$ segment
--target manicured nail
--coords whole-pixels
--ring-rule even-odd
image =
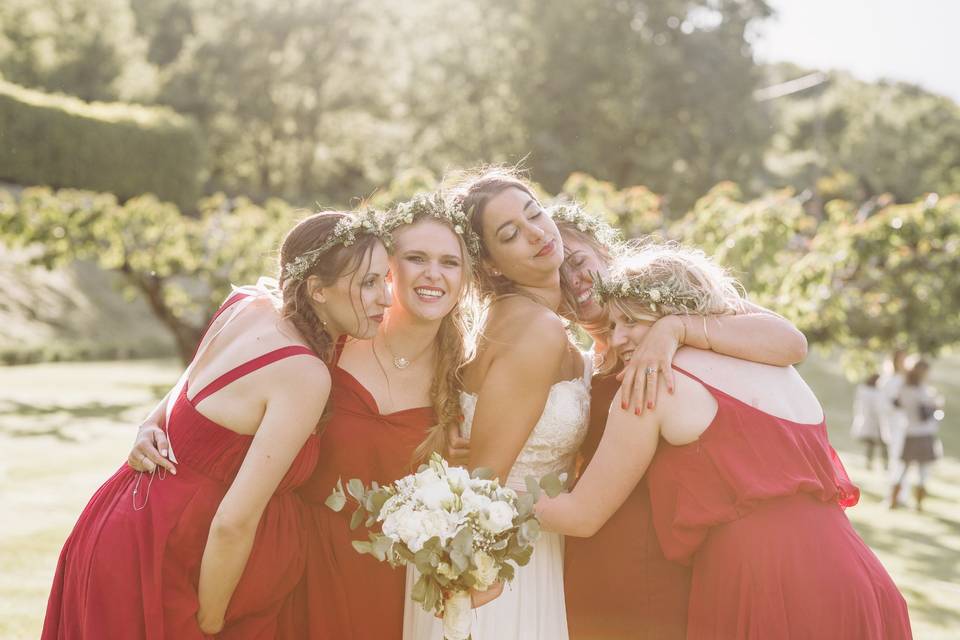
[[[649,409],[653,409],[654,407],[653,402],[648,402],[647,404],[647,408]]]
[[[627,408],[627,404],[626,402],[622,402],[621,405],[622,410],[626,410]]]
[[[161,449],[160,452],[161,456],[166,457],[168,456],[168,451],[165,449]]]
[[[640,417],[641,413],[639,409],[635,409],[635,415]]]

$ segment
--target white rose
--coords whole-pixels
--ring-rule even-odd
[[[424,543],[432,537],[439,537],[443,544],[452,537],[455,531],[454,524],[443,512],[437,511],[432,511],[423,515],[421,522],[421,534]]]
[[[440,481],[440,475],[433,469],[429,467],[414,475],[414,486],[418,488],[434,484]]]
[[[486,496],[475,492],[468,487],[461,495],[462,506],[462,512],[468,514],[479,513],[488,508],[493,502]]]
[[[445,577],[450,580],[454,580],[458,578],[458,575],[454,568],[448,563],[441,561],[438,566],[436,571],[438,575]]]
[[[436,483],[422,486],[415,491],[414,496],[419,501],[428,509],[432,511],[451,507],[455,501],[455,496],[446,481],[439,480]]]
[[[481,527],[493,534],[499,534],[512,526],[513,520],[516,513],[512,506],[503,502],[493,502],[490,506],[480,512],[479,522]]]
[[[654,289],[650,290],[649,295],[650,299],[656,302],[657,300],[658,302],[661,298],[661,292],[657,289]]]
[[[471,571],[471,575],[476,579],[477,583],[475,588],[480,591],[488,589],[497,579],[499,574],[499,569],[494,558],[483,550],[476,550],[473,556],[473,564],[477,567]]]
[[[383,526],[383,533],[393,539],[404,543],[413,552],[419,551],[425,541],[423,537],[424,527],[424,514],[406,506],[387,516]]]

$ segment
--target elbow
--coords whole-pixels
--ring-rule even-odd
[[[227,544],[237,543],[250,538],[256,533],[256,523],[249,520],[249,519],[237,518],[217,513],[211,523],[209,535],[210,540],[215,539]]]
[[[593,537],[598,532],[601,527],[601,523],[597,522],[585,521],[578,524],[575,531],[573,531],[568,534],[574,537],[585,538]]]
[[[796,330],[796,337],[794,341],[794,346],[792,355],[793,359],[792,364],[798,364],[803,362],[808,356],[808,342],[806,337],[802,331]]]

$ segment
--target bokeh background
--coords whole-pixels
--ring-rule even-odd
[[[58,550],[91,492],[124,460],[137,423],[173,381],[213,309],[230,287],[275,271],[274,245],[302,208],[383,206],[435,185],[446,171],[491,162],[523,165],[545,198],[577,198],[634,237],[653,234],[697,245],[734,270],[754,300],[786,315],[806,333],[814,349],[801,370],[825,405],[832,439],[865,494],[849,514],[907,596],[917,638],[953,638],[960,633],[960,356],[960,143],[959,4],[934,0],[778,0],[5,0],[0,6],[0,501],[0,638],[37,637]],[[897,347],[933,361],[932,384],[947,400],[941,430],[946,456],[938,463],[925,512],[886,509],[887,482],[880,468],[867,468],[849,430],[854,386]]]

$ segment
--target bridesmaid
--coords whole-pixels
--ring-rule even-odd
[[[390,272],[395,301],[377,335],[369,340],[347,341],[333,371],[334,413],[321,439],[320,459],[315,472],[300,491],[310,507],[310,556],[290,637],[338,640],[401,639],[404,608],[404,572],[353,550],[352,540],[367,539],[365,529],[349,530],[350,509],[335,513],[323,504],[339,478],[358,478],[368,485],[372,481],[387,484],[413,471],[435,451],[447,455],[460,422],[459,371],[465,361],[466,307],[463,302],[472,289],[472,266],[462,233],[466,223],[445,205],[440,194],[418,196],[388,214],[388,227],[394,228]]]
[[[646,471],[655,528],[666,558],[692,566],[687,638],[844,638],[909,638],[911,634],[905,602],[876,557],[854,531],[841,507],[855,505],[859,496],[828,441],[822,408],[794,368],[769,366],[686,346],[676,353],[676,395],[665,395],[655,409],[638,416],[613,406],[598,450],[572,493],[537,503],[544,527],[576,536],[592,536],[629,497]],[[672,247],[650,246],[615,262],[619,275],[593,286],[600,296],[609,300],[613,329],[610,345],[625,360],[630,360],[654,324],[668,314],[715,315],[733,314],[742,303],[737,289],[727,275],[699,253]]]
[[[155,410],[153,418],[164,426],[163,447],[171,460],[180,459],[169,475],[146,475],[123,466],[99,489],[81,515],[62,552],[48,604],[42,638],[201,638],[214,634],[227,639],[275,637],[279,612],[303,573],[306,545],[301,525],[306,508],[292,490],[309,476],[318,456],[316,429],[324,414],[331,378],[326,363],[339,336],[370,337],[375,331],[391,298],[386,286],[387,256],[373,220],[350,214],[328,212],[309,217],[290,230],[281,247],[281,300],[253,288],[230,297],[215,317],[195,357],[176,386]]]
[[[646,480],[642,478],[623,504],[592,538],[567,537],[565,549],[564,585],[569,629],[571,640],[618,639],[680,639],[685,637],[690,574],[688,567],[665,559],[655,535]],[[591,391],[591,413],[588,433],[581,449],[583,466],[589,463],[602,439],[608,408],[621,385],[616,376],[624,367],[609,346],[609,318],[605,307],[597,303],[591,294],[595,274],[606,276],[613,257],[624,249],[617,232],[601,219],[571,202],[553,206],[549,210],[559,229],[565,246],[564,277],[577,302],[575,319],[593,338],[595,356],[601,371],[594,375]],[[652,327],[631,361],[638,366],[668,367],[677,349],[685,344],[705,347],[703,330],[709,329],[710,347],[717,352],[759,362],[783,366],[794,364],[805,357],[806,340],[790,323],[771,312],[749,304],[737,315],[720,317],[712,316],[664,315]],[[621,577],[614,582],[607,577],[615,574]]]

